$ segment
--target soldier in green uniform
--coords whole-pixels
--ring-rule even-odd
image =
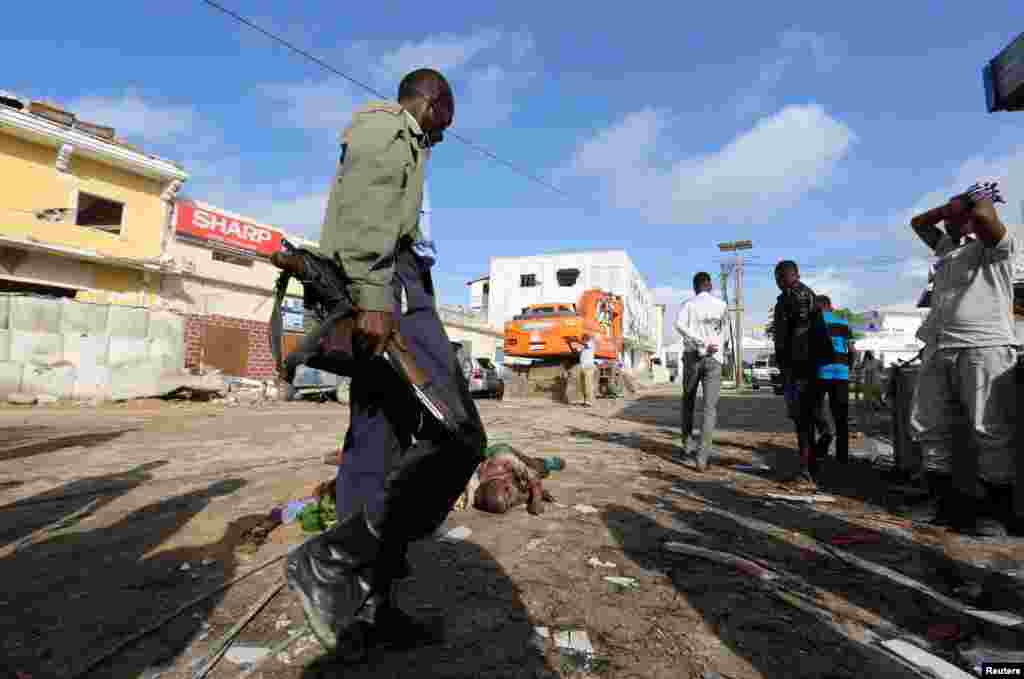
[[[350,280],[357,312],[353,342],[357,360],[350,391],[351,418],[336,482],[339,524],[332,530],[304,543],[288,557],[286,570],[290,585],[299,595],[313,630],[323,645],[345,660],[359,660],[374,643],[417,642],[428,629],[401,611],[392,600],[392,583],[410,574],[405,552],[410,542],[433,534],[444,520],[484,456],[487,437],[450,343],[437,313],[429,262],[418,254],[425,161],[454,118],[454,96],[445,78],[435,70],[421,69],[408,74],[400,83],[397,102],[375,101],[358,110],[341,140],[342,151],[320,238],[321,254],[336,261]],[[456,434],[435,426],[383,355],[386,343],[398,334],[459,424]]]

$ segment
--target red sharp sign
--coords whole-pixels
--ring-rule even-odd
[[[282,238],[281,232],[242,221],[236,218],[208,209],[199,207],[193,203],[179,200],[176,205],[176,216],[175,227],[178,234],[225,245],[233,249],[246,251],[260,256],[269,256],[280,249]]]

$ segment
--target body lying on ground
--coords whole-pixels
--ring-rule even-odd
[[[543,488],[541,480],[550,474],[544,460],[523,455],[510,446],[501,445],[493,447],[498,450],[482,463],[467,487],[465,495],[466,503],[482,511],[498,514],[503,514],[514,508],[525,504],[530,514],[538,515],[544,512],[543,501],[552,502],[553,498]]]

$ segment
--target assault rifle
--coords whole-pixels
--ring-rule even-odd
[[[270,321],[270,338],[271,350],[280,378],[291,384],[300,365],[342,376],[352,376],[357,364],[358,347],[352,344],[357,310],[350,293],[351,281],[346,275],[341,264],[304,248],[296,247],[287,240],[283,240],[281,250],[271,256],[270,261],[281,270],[275,288],[275,301]],[[387,341],[384,357],[409,386],[428,413],[448,432],[457,430],[457,418],[424,371],[417,364],[397,334]],[[318,321],[317,327],[307,333],[296,350],[284,357],[282,344],[283,324],[281,307],[290,281],[293,277],[303,284],[303,306],[314,313]]]

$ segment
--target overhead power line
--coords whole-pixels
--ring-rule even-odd
[[[214,0],[202,0],[205,4],[269,38],[290,50],[373,95],[385,99],[390,99],[371,86],[339,70],[318,57],[260,26],[243,16],[225,7]],[[559,194],[566,197],[572,197],[568,193],[526,169],[499,156],[485,147],[455,132],[448,132],[449,135],[473,150],[493,161],[504,166],[523,177]]]

